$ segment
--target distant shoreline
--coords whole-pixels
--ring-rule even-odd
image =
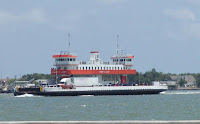
[[[172,89],[175,90],[200,90],[200,88],[196,87],[180,87],[176,89]]]
[[[20,124],[34,124],[32,123],[37,124],[189,124],[187,123],[192,124],[199,124],[200,122],[200,120],[189,120],[173,121],[161,121],[163,120],[159,121],[140,121],[134,120],[136,121],[0,121],[0,124],[17,124],[15,123]]]

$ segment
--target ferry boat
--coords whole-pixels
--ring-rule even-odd
[[[132,69],[134,56],[130,54],[126,54],[124,51],[120,50],[117,43],[117,50],[116,55],[111,57],[111,62],[104,62],[100,59],[100,55],[98,51],[94,51],[90,52],[90,57],[88,62],[82,61],[77,61],[77,55],[70,52],[70,40],[69,42],[68,51],[63,51],[59,54],[53,55],[54,61],[55,59],[54,66],[56,67],[51,69],[51,75],[56,75],[56,77],[60,76],[62,78],[58,84],[57,80],[55,85],[44,85],[34,89],[29,88],[28,92],[25,88],[16,87],[15,90],[14,95],[19,95],[27,93],[31,94],[49,96],[66,96],[89,95],[129,95],[152,94],[157,94],[168,89],[167,85],[162,85],[158,82],[152,82],[153,85],[145,86],[141,86],[137,84],[131,85],[127,85],[127,75],[132,75],[136,74],[136,70]]]

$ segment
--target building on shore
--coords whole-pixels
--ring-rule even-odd
[[[196,85],[196,78],[195,80],[194,76],[190,75],[176,75],[174,76],[170,76],[170,79],[168,80],[176,82],[177,85],[179,85],[179,81],[182,79],[186,81],[188,83],[184,84],[184,87],[195,87]]]

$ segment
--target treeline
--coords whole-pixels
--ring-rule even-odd
[[[192,75],[196,80],[196,86],[199,87],[200,87],[200,73],[184,73],[178,74],[166,73],[168,74],[161,72],[157,72],[156,69],[152,69],[151,71],[148,71],[144,73],[138,72],[134,75],[128,75],[128,81],[140,84],[146,84],[150,85],[152,82],[153,81],[168,81],[170,80],[170,76],[179,76]],[[180,78],[182,79],[178,82],[178,85],[182,86],[187,83],[184,79]]]
[[[168,81],[170,78],[170,76],[176,75],[178,76],[183,75],[181,76],[186,75],[193,75],[196,80],[196,84],[199,88],[200,86],[200,73],[188,73],[178,74],[166,73],[168,74],[161,72],[157,72],[156,69],[153,69],[144,73],[138,72],[134,75],[128,75],[127,78],[128,82],[140,84],[146,84],[150,85],[152,82],[153,81]],[[18,80],[24,81],[28,81],[34,79],[34,80],[41,79],[53,79],[57,78],[53,75],[47,74],[42,74],[35,73],[31,74],[24,75],[19,79]],[[186,83],[188,83],[184,80],[182,78],[179,82],[179,85],[182,86]]]
[[[127,78],[129,82],[140,84],[146,84],[150,85],[152,82],[153,81],[168,81],[170,76],[170,75],[174,75],[176,74],[165,74],[161,72],[158,72],[154,69],[150,70],[152,71],[148,71],[144,73],[138,72],[134,75],[128,75],[128,76]]]
[[[30,74],[24,75],[19,79],[17,80],[24,81],[29,81],[35,79],[33,80],[42,79],[55,79],[55,76],[54,75],[46,74],[32,73],[34,74]]]

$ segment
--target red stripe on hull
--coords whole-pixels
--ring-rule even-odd
[[[57,75],[88,75],[103,74],[136,74],[136,70],[57,70]],[[56,70],[51,70],[51,75],[56,75]]]

